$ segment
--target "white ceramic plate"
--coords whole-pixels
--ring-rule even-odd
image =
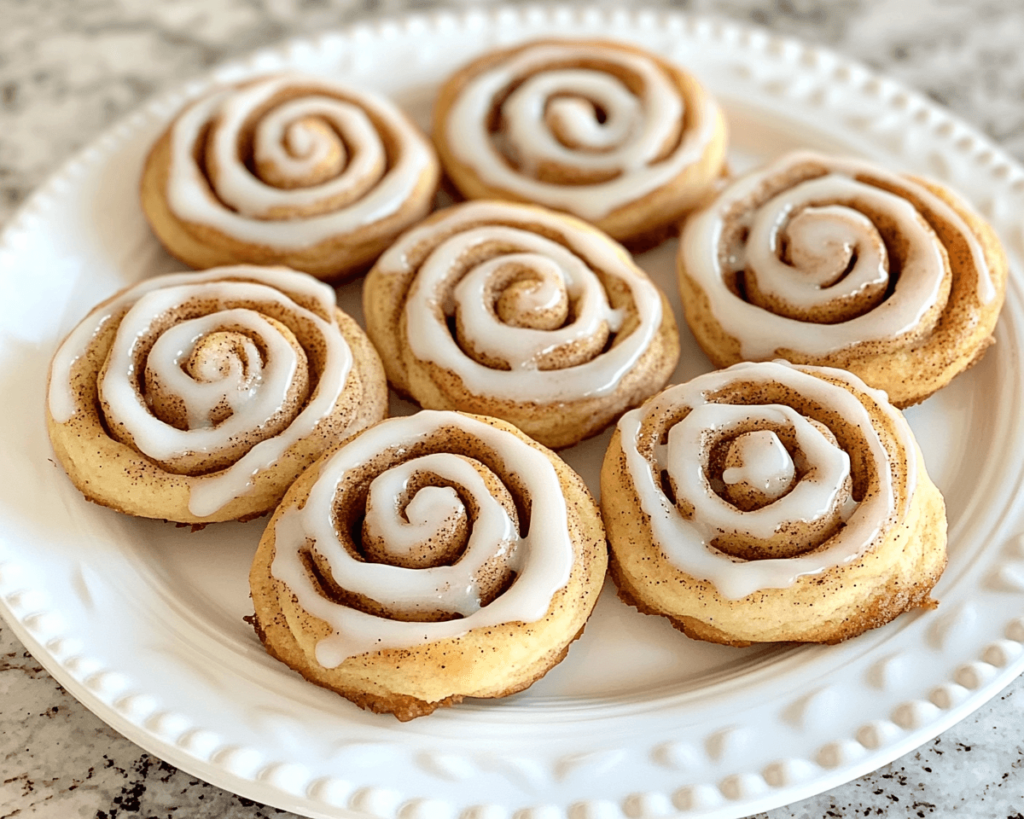
[[[1024,475],[1020,357],[1024,319],[1020,275],[1024,249],[1024,171],[975,132],[928,101],[833,54],[759,32],[673,13],[549,7],[442,13],[366,25],[268,50],[154,102],[109,132],[36,193],[0,239],[0,387],[7,400],[1,434],[0,610],[19,638],[67,689],[120,732],[163,759],[238,794],[310,816],[418,819],[533,819],[692,816],[737,817],[806,797],[865,773],[916,747],[980,706],[1024,669],[1024,505],[1016,502]],[[742,168],[796,146],[866,155],[894,168],[927,173],[960,189],[993,223],[1008,248],[1014,269],[997,343],[979,366],[908,415],[949,508],[951,564],[937,589],[939,611],[913,614],[841,646],[731,649],[688,641],[661,619],[640,616],[606,589],[591,623],[564,663],[528,691],[500,702],[472,702],[408,724],[369,714],[305,682],[266,655],[242,617],[251,611],[245,577],[262,524],[216,525],[196,534],[164,523],[134,520],[84,502],[52,460],[42,415],[45,372],[56,343],[90,306],[126,283],[177,267],[159,248],[144,222],[135,196],[141,163],[151,140],[180,105],[215,82],[286,68],[339,75],[390,94],[425,125],[438,81],[471,57],[492,46],[549,34],[610,36],[637,41],[691,68],[722,99],[733,127],[732,167]],[[594,486],[607,434],[569,451],[568,458]],[[640,259],[677,303],[670,243]],[[677,381],[709,367],[687,334]],[[359,283],[343,288],[342,302],[357,310]]]

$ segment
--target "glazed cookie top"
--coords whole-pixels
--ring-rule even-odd
[[[524,200],[563,210],[594,222],[672,181],[701,158],[716,135],[718,107],[708,95],[694,92],[678,78],[682,71],[639,49],[606,41],[550,41],[533,43],[481,58],[456,75],[446,86],[455,97],[434,128],[457,160],[466,165],[486,184]]]
[[[739,599],[762,589],[789,588],[800,578],[847,564],[866,552],[883,533],[899,523],[917,482],[914,440],[908,424],[880,391],[869,388],[853,374],[832,368],[796,367],[785,362],[741,363],[667,389],[621,419],[618,426],[626,468],[643,512],[649,516],[653,540],[675,567],[700,580],[709,581],[726,599]]]
[[[337,324],[334,291],[310,277],[287,269],[241,266],[155,277],[128,288],[94,309],[63,341],[52,361],[47,407],[55,424],[64,425],[82,414],[100,412],[110,436],[137,451],[168,473],[199,476],[191,486],[189,508],[196,517],[211,515],[248,490],[254,475],[279,461],[287,450],[347,405],[344,390],[354,357]],[[100,336],[108,339],[100,351],[94,346]],[[102,355],[102,365],[87,363]]]
[[[289,74],[266,77],[215,90],[184,108],[168,131],[170,160],[166,184],[167,207],[179,220],[215,230],[232,239],[281,251],[307,248],[340,235],[349,234],[397,214],[416,191],[423,175],[436,167],[436,159],[426,138],[396,106],[382,96],[322,77]]]
[[[785,348],[806,357],[821,357],[859,345],[917,340],[943,321],[971,323],[968,304],[949,304],[954,287],[980,309],[998,306],[1003,281],[992,272],[982,245],[971,224],[929,185],[860,160],[830,157],[801,150],[734,181],[712,204],[686,221],[680,248],[681,270],[699,286],[715,319],[726,333],[738,340],[741,358],[766,360]]]
[[[458,637],[473,629],[539,621],[548,613],[554,595],[567,584],[576,559],[566,500],[557,471],[545,451],[522,436],[474,417],[455,413],[426,411],[377,424],[319,463],[316,480],[302,506],[285,504],[275,516],[273,577],[285,584],[302,609],[330,626],[332,632],[316,642],[316,660],[325,668],[337,667],[348,657],[387,648],[407,648]],[[346,599],[366,601],[359,608],[318,591],[308,569],[311,562]],[[362,548],[374,554],[356,558],[351,532],[360,519]],[[462,556],[452,562],[451,549]]]
[[[484,201],[467,203],[444,211],[405,234],[380,259],[368,279],[367,298],[378,281],[394,279],[402,297],[389,306],[394,324],[404,323],[405,338],[413,355],[458,375],[466,389],[478,395],[515,401],[556,402],[603,396],[613,392],[651,346],[663,321],[663,303],[659,291],[621,246],[586,224],[536,207]]]

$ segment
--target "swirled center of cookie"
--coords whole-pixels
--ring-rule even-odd
[[[432,565],[451,565],[461,556],[468,538],[469,521],[465,506],[454,487],[425,485],[408,500],[408,486],[395,487],[395,476],[388,475],[377,479],[371,486],[363,528],[363,554],[376,562],[413,568],[422,568]]]
[[[708,404],[695,407],[669,430],[663,468],[677,507],[703,534],[706,543],[725,553],[748,560],[793,556],[811,550],[831,536],[850,510],[846,505],[851,489],[849,456],[835,445],[835,439],[827,429],[785,405],[736,405]]]
[[[452,369],[459,369],[450,354],[457,352],[493,370],[531,371],[573,368],[593,359],[604,349],[611,333],[621,325],[621,313],[612,308],[602,284],[584,260],[559,243],[533,233],[509,227],[495,226],[464,231],[439,245],[423,264],[411,297],[407,317],[410,341],[424,347],[429,342],[432,310],[428,299],[441,306],[445,314],[454,318],[456,349],[447,344],[436,344],[426,355]]]
[[[283,122],[283,134],[277,122],[274,129],[260,128],[255,133],[254,158],[260,177],[269,184],[282,188],[304,187],[322,184],[341,173],[348,163],[348,153],[343,141],[327,121],[318,117],[306,116],[291,122]]]
[[[781,316],[824,324],[832,324],[856,318],[877,307],[886,298],[891,276],[894,280],[910,257],[904,252],[891,257],[880,229],[867,215],[847,205],[802,206],[835,183],[818,180],[804,184],[810,189],[799,198],[800,206],[794,205],[794,197],[780,196],[765,205],[754,218],[747,246],[744,279],[747,295],[751,302]],[[891,210],[872,201],[879,224],[890,234]]]
[[[501,291],[494,304],[495,311],[501,322],[507,325],[538,330],[556,330],[564,324],[569,316],[570,305],[568,295],[559,276],[548,269],[532,270],[519,270],[511,269],[512,281]]]
[[[609,66],[612,72],[566,68],[535,75],[526,80],[511,93],[502,107],[502,115],[507,125],[508,151],[521,169],[542,181],[583,184],[603,181],[614,177],[626,170],[654,162],[678,137],[678,121],[669,117],[679,113],[678,99],[659,88],[641,102],[624,80],[636,86],[644,82],[626,72],[621,80],[613,72],[622,68]]]
[[[224,117],[216,123],[209,138],[212,149],[208,162],[211,179],[221,199],[239,213],[257,219],[286,219],[311,216],[336,210],[361,197],[379,181],[387,167],[387,151],[366,111],[346,100],[323,95],[312,95],[303,99],[285,100],[258,119],[253,119],[233,101],[226,103]]]
[[[363,507],[359,491],[345,497],[334,510],[340,532],[352,532],[353,540],[346,540],[350,553],[365,564],[359,573],[341,572],[338,565],[322,564],[323,584],[329,587],[336,583],[335,594],[364,612],[411,621],[440,621],[467,616],[493,600],[513,581],[518,566],[514,555],[519,539],[515,502],[498,477],[482,463],[451,453],[432,453],[391,466],[371,479]],[[362,507],[366,510],[360,526],[357,515]]]
[[[653,60],[614,48],[576,47],[572,45],[540,44],[521,52],[469,79],[452,108],[446,127],[450,148],[484,180],[527,199],[596,219],[670,181],[699,158],[713,137],[713,105],[708,101],[698,110],[685,110],[684,99],[674,79]],[[697,125],[692,129],[682,127],[687,117]]]
[[[178,218],[213,228],[234,239],[277,249],[309,247],[394,215],[413,192],[421,175],[434,162],[422,137],[406,118],[386,101],[318,78],[281,76],[248,82],[244,86],[218,91],[194,103],[180,115],[172,129],[171,160],[167,190],[168,206]]]
[[[136,447],[171,471],[182,473],[210,472],[227,466],[256,443],[285,430],[309,394],[309,371],[305,352],[290,329],[278,321],[249,308],[218,309],[217,302],[192,304],[191,311],[212,311],[165,326],[177,313],[165,310],[165,295],[161,293],[142,297],[122,321],[115,355],[101,378],[101,395],[114,436]],[[153,416],[129,417],[140,397]],[[122,376],[134,371],[142,373],[141,386]]]
[[[778,499],[791,489],[796,476],[796,468],[790,454],[776,433],[770,430],[758,430],[740,435],[728,444],[722,477],[725,487],[725,496],[734,505],[742,509],[760,508]]]
[[[160,349],[146,361],[144,374],[145,396],[154,414],[166,423],[183,430],[213,427],[242,409],[255,396],[263,377],[264,357],[255,339],[243,332],[216,331],[194,340],[194,347],[174,351],[167,365],[161,366]],[[171,339],[158,344],[163,348],[175,342]]]

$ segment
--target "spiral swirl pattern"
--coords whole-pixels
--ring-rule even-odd
[[[423,412],[382,422],[343,446],[295,485],[273,519],[254,562],[251,581],[261,635],[271,652],[310,677],[365,705],[372,691],[372,708],[410,715],[428,712],[452,696],[498,696],[524,687],[556,661],[580,630],[596,599],[603,572],[603,535],[596,509],[579,478],[547,451],[500,421],[450,413]],[[517,646],[497,665],[490,656],[511,634]],[[365,682],[378,676],[388,678],[389,694]],[[565,499],[583,502],[584,513]]]
[[[674,320],[659,291],[622,248],[592,228],[576,220],[537,208],[501,203],[476,202],[447,209],[403,236],[379,261],[367,277],[363,296],[368,332],[382,353],[391,383],[427,408],[466,410],[508,419],[548,446],[565,446],[599,430],[625,409],[661,387],[678,359],[678,344]],[[551,407],[561,407],[558,418]]]
[[[261,514],[267,507],[236,514],[239,499],[254,493],[258,503],[276,502],[301,468],[315,457],[332,435],[354,432],[382,416],[386,395],[377,360],[355,362],[351,337],[364,360],[369,346],[354,323],[336,310],[333,291],[307,276],[287,269],[239,267],[158,277],[130,287],[94,310],[61,345],[51,368],[49,414],[62,442],[84,426],[89,432],[80,447],[98,446],[98,462],[91,467],[81,462],[84,452],[74,453],[75,470],[105,470],[118,477],[112,466],[127,460],[139,471],[137,489],[122,497],[120,481],[110,488],[111,505],[148,516],[200,521]],[[161,485],[176,486],[187,495],[186,510],[167,508],[146,506],[145,495]],[[98,480],[92,491],[105,494],[106,481]],[[375,385],[361,383],[366,374],[378,377]]]
[[[921,605],[945,562],[945,523],[941,498],[925,473],[910,428],[885,397],[845,371],[775,363],[742,363],[666,390],[621,420],[602,474],[602,500],[620,586],[631,601],[640,596],[651,609],[682,621],[688,632],[721,631],[740,641],[772,639],[833,641],[877,624],[882,609],[889,620],[909,605]],[[851,589],[856,603],[839,618],[829,602],[815,604],[826,620],[807,622],[804,611],[784,611],[827,589],[840,602]],[[878,578],[908,585],[888,598],[864,598]],[[915,531],[925,501],[927,505],[927,531]],[[769,603],[782,607],[777,623],[765,614]],[[644,595],[653,590],[658,603],[651,603]],[[695,627],[689,617],[710,628]],[[916,556],[925,543],[930,551]]]
[[[898,407],[921,401],[978,358],[988,345],[1005,294],[1006,260],[990,228],[965,205],[936,184],[893,174],[864,162],[798,152],[733,183],[710,207],[691,218],[684,229],[678,261],[687,322],[716,365],[781,356],[793,361],[837,366],[853,370],[870,384],[887,390]]]
[[[435,138],[446,170],[467,197],[513,199],[559,209],[589,220],[623,242],[656,232],[707,194],[724,161],[724,122],[717,107],[693,79],[678,68],[640,49],[603,41],[541,41],[484,56],[457,73],[442,88],[435,112]]]
[[[285,264],[324,277],[338,277],[372,261],[397,234],[429,212],[439,173],[436,157],[422,133],[386,99],[320,78],[276,75],[216,91],[185,108],[151,152],[143,178],[143,204],[155,231],[171,252],[198,268],[237,262]]]

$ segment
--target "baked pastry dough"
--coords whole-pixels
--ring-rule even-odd
[[[978,361],[988,346],[1004,299],[1007,264],[1000,243],[989,226],[962,200],[933,181],[895,174],[863,161],[796,152],[734,182],[708,208],[691,216],[684,227],[679,254],[679,276],[686,319],[700,345],[718,368],[743,360],[783,359],[850,369],[872,386],[886,390],[895,406],[904,407],[920,402]]]
[[[408,720],[470,697],[501,697],[524,689],[561,660],[583,628],[601,590],[608,560],[600,512],[581,479],[558,457],[501,420],[452,413],[427,411],[379,423],[323,458],[295,483],[274,515],[260,543],[250,575],[257,630],[269,653],[317,684],[332,689],[364,708]]]
[[[155,277],[123,290],[93,309],[60,345],[51,364],[46,420],[54,450],[75,485],[92,501],[132,515],[196,524],[256,517],[274,508],[291,482],[331,444],[385,417],[388,390],[378,355],[358,325],[336,307],[334,290],[308,276],[288,269],[240,266]]]
[[[440,173],[437,158],[427,139],[398,108],[381,96],[320,77],[282,74],[215,90],[186,107],[156,142],[146,162],[142,180],[142,206],[154,231],[169,252],[195,269],[245,262],[267,265],[286,265],[326,279],[346,276],[363,271],[400,232],[430,212]]]
[[[884,624],[910,608],[935,606],[929,595],[946,564],[946,523],[943,499],[927,475],[919,449],[902,414],[851,373],[834,369],[769,362],[744,363],[670,387],[621,419],[608,450],[601,475],[601,505],[611,547],[611,571],[623,599],[645,613],[663,614],[690,637],[733,645],[775,641],[838,642]]]
[[[565,447],[594,434],[665,384],[678,358],[679,348],[674,316],[663,295],[617,243],[577,219],[538,208],[510,203],[470,202],[441,211],[401,237],[366,276],[363,296],[368,334],[381,353],[391,386],[428,408],[459,410],[504,418],[547,446]]]
[[[649,246],[665,238],[684,213],[702,203],[709,196],[725,162],[726,124],[719,107],[695,79],[679,67],[635,46],[600,40],[542,40],[488,53],[461,69],[443,84],[435,106],[433,134],[444,169],[460,192],[469,199],[492,198],[535,203],[582,217],[631,247]]]

